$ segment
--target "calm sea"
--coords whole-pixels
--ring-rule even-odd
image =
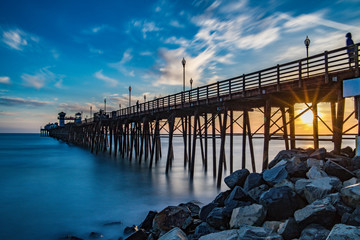
[[[165,169],[167,139],[162,137],[163,151],[163,157],[153,169],[149,170],[147,161],[140,165],[135,161],[111,157],[107,154],[92,154],[86,149],[67,144],[48,137],[41,137],[37,134],[0,134],[0,239],[55,239],[70,234],[87,239],[90,232],[96,231],[102,233],[106,239],[117,239],[123,235],[123,229],[134,224],[140,224],[150,210],[160,210],[169,205],[175,205],[192,200],[196,200],[205,203],[210,202],[220,190],[216,188],[216,182],[213,177],[210,162],[208,172],[204,174],[199,147],[197,153],[194,182],[189,182],[188,173],[183,166],[183,147],[182,138],[178,137],[174,139],[174,151],[175,159],[171,172],[166,176]],[[262,156],[262,139],[254,139],[255,153],[257,169],[260,169]],[[240,168],[241,158],[241,137],[237,136],[234,141],[235,145],[235,169]],[[270,160],[274,157],[276,153],[284,148],[283,141],[272,141],[270,147]],[[311,142],[299,142],[296,146],[303,147],[311,146]],[[354,140],[348,140],[344,145],[355,146]],[[331,142],[325,142],[320,145],[331,149]],[[212,159],[211,148],[209,146],[209,159]],[[251,159],[247,152],[247,160]],[[246,166],[250,169],[250,161]],[[227,188],[223,185],[222,190]],[[227,143],[227,152],[229,147]]]

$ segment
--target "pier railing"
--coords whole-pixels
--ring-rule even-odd
[[[208,102],[209,99],[216,99],[221,102],[223,97],[227,96],[230,97],[234,94],[244,93],[245,91],[258,89],[260,94],[263,87],[278,85],[279,89],[282,83],[291,82],[298,82],[300,87],[303,79],[320,76],[324,76],[324,84],[329,81],[328,75],[331,73],[347,70],[353,66],[358,72],[359,66],[359,43],[352,46],[339,48],[334,50],[328,51],[305,58],[283,64],[279,64],[275,66],[247,74],[242,75],[185,91],[159,98],[118,110],[115,112],[108,112],[104,115],[98,117],[113,118],[130,117],[139,114],[152,113],[169,110],[178,109],[185,107],[189,107],[200,104],[200,100]],[[353,50],[353,55],[351,65],[348,53],[348,49]],[[86,120],[89,122],[93,121],[94,117]]]

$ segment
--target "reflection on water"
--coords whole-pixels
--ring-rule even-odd
[[[211,201],[219,191],[212,173],[212,153],[210,145],[208,156],[208,172],[204,173],[201,161],[201,154],[198,147],[197,151],[194,181],[190,182],[187,170],[183,166],[183,147],[182,138],[174,138],[174,150],[175,160],[169,174],[165,175],[165,155],[152,170],[148,168],[149,162],[143,162],[140,166],[137,161],[130,161],[112,157],[107,154],[93,155],[87,150],[58,141],[54,139],[41,137],[37,134],[0,134],[0,227],[0,239],[55,239],[64,234],[73,234],[80,237],[86,238],[91,231],[98,231],[104,234],[106,238],[115,239],[122,235],[123,228],[127,226],[140,223],[145,217],[149,210],[159,210],[169,205],[174,205],[191,200],[197,200],[204,203]],[[241,160],[241,137],[237,136],[234,140],[234,169],[240,168]],[[262,139],[254,139],[256,163],[257,170],[261,168],[262,150]],[[273,140],[270,147],[270,160],[274,157],[279,150],[283,149],[283,142]],[[166,153],[167,138],[162,138],[163,152]],[[247,169],[251,167],[249,152],[247,154]],[[120,221],[124,223],[107,226],[103,224]],[[354,147],[354,141],[349,141],[346,145]],[[325,147],[331,148],[331,142],[326,142]],[[227,189],[223,184],[222,189]]]

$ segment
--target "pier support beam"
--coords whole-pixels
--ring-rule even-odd
[[[270,99],[267,99],[264,108],[264,138],[263,157],[263,170],[267,168],[268,164],[269,145],[270,137],[270,127],[271,109],[271,104]]]

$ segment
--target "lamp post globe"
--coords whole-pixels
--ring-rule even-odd
[[[131,90],[132,90],[131,86],[129,86],[129,108],[131,105]]]
[[[191,77],[190,81],[191,91],[192,89],[193,79]]]
[[[306,38],[304,41],[304,43],[306,47],[307,64],[307,76],[309,79],[309,66],[308,55],[309,57],[308,51],[310,44],[311,41],[310,40],[307,35]]]

